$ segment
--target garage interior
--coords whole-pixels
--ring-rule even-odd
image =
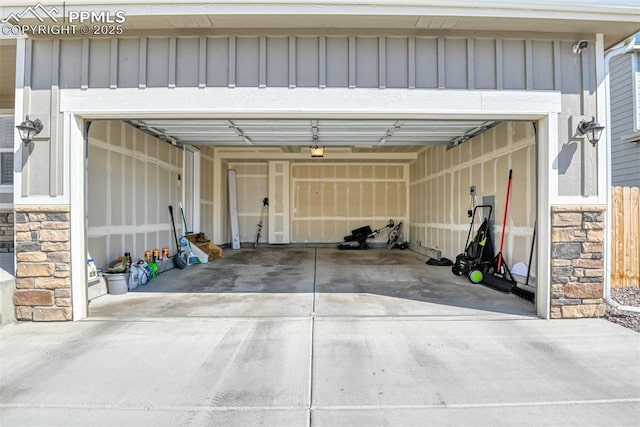
[[[475,186],[477,204],[493,204],[492,235],[496,253],[500,242],[509,169],[514,170],[503,252],[507,264],[529,263],[536,212],[536,146],[534,129],[530,121],[405,119],[155,118],[151,119],[93,120],[89,132],[88,171],[88,249],[97,266],[105,269],[113,259],[129,251],[135,259],[156,248],[176,249],[168,206],[175,207],[178,235],[185,233],[179,213],[179,203],[183,203],[188,231],[204,233],[212,242],[224,248],[224,256],[205,264],[170,270],[126,295],[106,295],[90,301],[90,317],[120,318],[246,315],[266,316],[331,315],[458,316],[534,316],[534,305],[511,294],[504,294],[453,275],[450,268],[425,265],[427,257],[443,256],[452,260],[464,250],[469,228],[470,189]],[[403,223],[403,240],[409,242],[410,250],[386,249],[387,231],[370,240],[371,250],[338,251],[335,246],[353,229],[367,225],[376,230],[391,220]],[[229,211],[228,170],[236,170],[238,221],[242,250],[231,249],[231,221]],[[265,196],[270,201],[258,249],[252,249]],[[311,157],[312,147],[323,147],[323,158]],[[534,253],[530,272],[535,276],[536,258]],[[530,291],[535,289],[535,277],[529,278]]]

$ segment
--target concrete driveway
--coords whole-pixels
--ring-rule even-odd
[[[93,317],[82,322],[47,324],[22,323],[0,328],[0,425],[235,426],[511,425],[637,425],[640,401],[640,334],[602,320],[538,320],[529,303],[481,302],[475,294],[480,288],[459,291],[476,306],[446,305],[448,289],[420,291],[408,280],[399,284],[406,292],[383,288],[383,270],[390,274],[399,258],[391,258],[376,271],[364,260],[376,251],[335,255],[344,265],[318,276],[319,268],[310,269],[316,280],[304,285],[296,280],[306,277],[310,258],[316,267],[323,262],[312,248],[292,251],[264,251],[271,265],[254,253],[237,258],[225,255],[218,266],[245,265],[235,273],[244,280],[217,277],[224,290],[196,280],[216,271],[212,264],[181,272],[193,286],[201,286],[202,303],[186,308],[185,294],[169,288],[153,293],[152,288],[106,299],[92,308]],[[346,267],[363,280],[336,291]],[[439,274],[408,262],[408,269],[416,268],[415,280]],[[264,289],[266,277],[281,277],[280,285]],[[488,289],[491,296],[513,298]],[[288,275],[280,275],[282,268],[291,268]]]

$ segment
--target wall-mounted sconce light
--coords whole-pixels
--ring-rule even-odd
[[[26,146],[31,142],[33,138],[41,132],[43,128],[43,123],[38,119],[30,120],[28,115],[26,118],[23,122],[16,126],[19,132],[22,141]]]
[[[324,157],[324,146],[320,146],[316,145],[310,147],[311,153],[311,157],[314,158],[320,158]]]
[[[577,127],[577,132],[581,135],[585,135],[590,143],[594,146],[597,144],[601,137],[603,131],[605,127],[596,122],[594,117],[592,117],[591,121],[581,120]]]

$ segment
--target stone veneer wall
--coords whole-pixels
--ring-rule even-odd
[[[70,270],[70,206],[15,206],[16,257],[16,288],[14,299],[17,320],[50,321],[72,320]]]
[[[603,258],[604,246],[604,206],[553,206],[551,210],[552,216],[552,254],[551,258],[552,276],[551,291],[552,295],[551,304],[551,318],[568,318],[601,317],[605,315],[604,292],[604,262]]]
[[[12,210],[10,211],[0,211],[0,253],[10,252],[14,252],[14,214]]]

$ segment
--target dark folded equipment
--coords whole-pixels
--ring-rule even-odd
[[[429,258],[426,262],[427,265],[440,266],[451,266],[454,264],[450,259],[443,257],[438,260],[437,260],[433,258]]]

